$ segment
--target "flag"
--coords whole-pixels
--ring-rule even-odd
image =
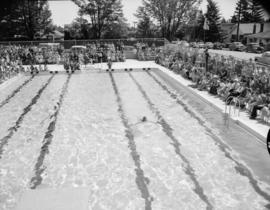
[[[203,28],[205,30],[209,30],[209,22],[207,18],[205,17]]]

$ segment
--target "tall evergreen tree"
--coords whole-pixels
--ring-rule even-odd
[[[238,19],[237,15],[234,14],[231,18],[231,21],[229,22],[233,23],[237,23]]]
[[[221,37],[220,30],[220,20],[221,18],[220,11],[216,2],[212,0],[207,0],[208,4],[207,7],[207,11],[205,15],[209,23],[209,29],[206,33],[206,40],[209,41],[213,42],[220,41]]]
[[[232,17],[232,18],[231,22],[234,23],[238,22],[239,12],[240,14],[240,23],[249,23],[250,21],[251,16],[250,13],[249,8],[249,4],[247,0],[238,0],[234,14]]]
[[[263,9],[260,3],[256,0],[249,0],[250,16],[250,22],[263,22],[264,20],[263,15],[264,17],[263,10]]]

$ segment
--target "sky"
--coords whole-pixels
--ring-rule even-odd
[[[63,26],[66,24],[70,24],[77,16],[78,9],[76,5],[72,2],[67,0],[68,1],[49,1],[49,5],[52,12],[52,17],[54,24],[61,26]],[[136,13],[137,8],[142,5],[142,0],[122,0],[124,14],[129,24],[133,26],[134,22],[138,21],[137,20],[135,16],[134,18],[134,13]],[[234,12],[237,0],[216,0],[221,12],[221,15],[227,19],[231,18]],[[201,6],[201,8],[205,13],[206,9],[207,1],[203,0],[203,2]]]

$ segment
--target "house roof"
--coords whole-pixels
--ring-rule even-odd
[[[61,31],[56,30],[53,32],[56,38],[63,38],[64,37],[64,33],[59,32]]]
[[[64,34],[58,31],[59,30],[54,30],[54,31],[44,35],[42,38],[47,38],[47,36],[54,36],[55,39],[63,39],[64,38]]]
[[[263,32],[255,34],[253,34],[246,37],[250,38],[261,38],[265,39],[266,38],[270,39],[270,31],[265,31],[267,32]]]

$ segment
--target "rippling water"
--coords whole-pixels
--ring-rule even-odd
[[[221,117],[198,100],[190,99],[188,94],[184,91],[176,93],[176,89],[167,83],[161,74],[141,72],[129,73],[125,72],[105,73],[83,73],[70,76],[66,75],[48,76],[37,76],[19,90],[0,110],[0,139],[4,138],[22,115],[26,106],[30,108],[3,147],[3,153],[0,159],[0,210],[13,210],[25,191],[31,188],[36,190],[50,188],[85,187],[89,189],[89,209],[154,209],[171,210],[186,209],[266,209],[270,202],[269,179],[270,169],[266,165],[262,147],[247,139],[251,142],[242,153],[240,149],[245,139],[253,137],[234,127],[229,128],[238,130],[229,135]],[[9,93],[0,93],[1,104],[12,92]],[[30,78],[23,78],[20,84],[12,85],[13,91]],[[144,124],[140,121],[144,116],[148,119]],[[37,95],[45,84],[47,84],[41,94]],[[247,152],[252,150],[256,150],[253,155]],[[31,103],[32,98],[37,99],[35,103]],[[260,152],[263,158],[258,158]],[[235,138],[239,139],[237,144]]]

